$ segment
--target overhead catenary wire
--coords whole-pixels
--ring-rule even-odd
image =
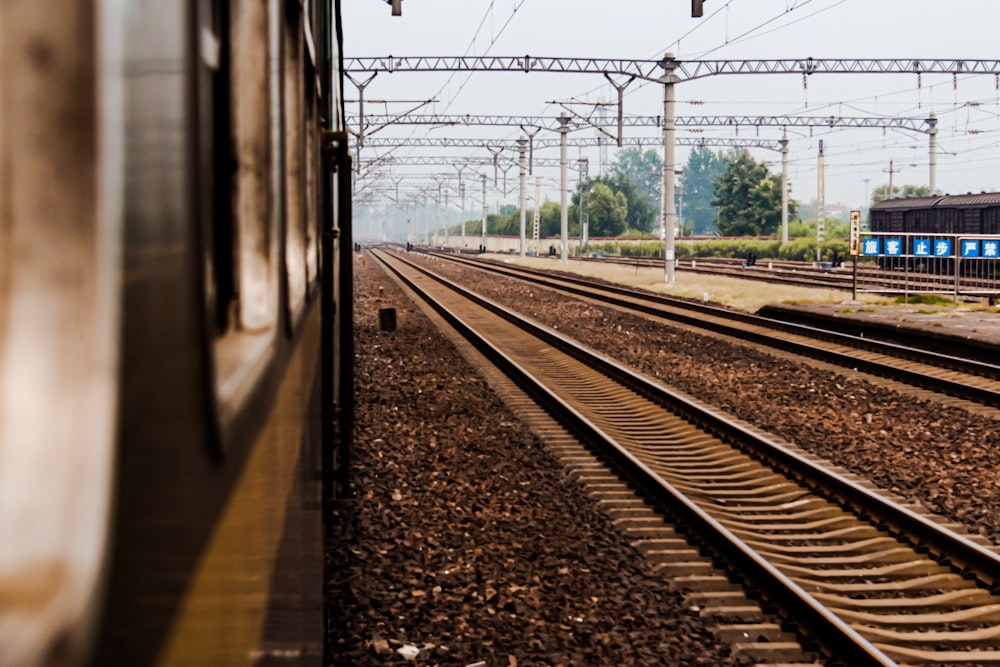
[[[954,78],[949,75],[947,81],[932,82],[926,74],[919,90],[923,95],[918,107],[917,102],[912,96],[909,100],[892,99],[899,96],[913,95],[917,89],[911,86],[892,92],[881,92],[877,95],[859,96],[853,104],[865,115],[889,117],[912,112],[924,115],[933,110],[939,116],[939,137],[958,135],[967,130],[985,130],[981,119],[988,117],[993,124],[993,118],[1000,118],[989,109],[978,115],[961,98],[969,94],[964,90],[958,90],[958,94],[948,94],[939,87],[950,84],[954,92],[957,83],[978,77],[970,76]],[[725,42],[713,48],[718,49],[768,35],[786,28],[791,29],[818,14],[832,11],[847,1],[830,2],[805,16],[798,10],[808,8],[816,9],[819,4],[816,0],[787,0],[774,16],[767,17],[748,29],[736,29]],[[481,17],[481,28],[472,42],[482,45],[485,31],[490,30],[486,37],[489,41],[489,50],[493,50],[502,40],[508,25],[514,25],[516,10],[523,4],[522,0],[506,18],[503,22],[495,15],[500,6],[490,2],[493,14],[487,13]],[[444,98],[447,108],[454,108],[469,97],[465,95],[472,74],[462,77],[448,77],[453,88]],[[821,104],[819,108],[832,110],[838,113],[844,108],[854,108],[850,103],[846,107],[840,100]],[[954,117],[964,108],[965,125],[954,125]],[[851,141],[852,145],[878,146],[879,140],[867,140],[863,142]],[[686,30],[680,39],[686,41],[694,29],[701,28],[702,23],[692,29]],[[802,114],[801,104],[789,105],[796,110],[786,115]],[[761,102],[755,100],[754,103],[782,104],[781,100],[768,100]],[[817,104],[811,100],[811,113],[817,113]],[[1000,88],[996,100],[990,100],[991,104],[996,103],[1000,106]],[[965,144],[961,143],[956,146],[956,150],[962,150]],[[952,120],[944,122],[945,115],[951,116]],[[737,7],[733,0],[725,4]],[[795,12],[790,18],[783,18],[790,12]],[[886,149],[895,150],[893,142]],[[627,94],[632,94],[635,90],[629,90]],[[546,109],[550,109],[552,105],[546,105]],[[520,134],[514,130],[510,134]],[[872,111],[866,110],[873,107]]]

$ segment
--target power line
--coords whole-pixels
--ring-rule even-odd
[[[783,13],[773,17],[736,37],[714,48],[695,56],[697,58],[701,58],[720,49],[733,44],[741,43],[741,41],[749,41],[742,39],[749,35],[796,10],[809,4],[816,0],[806,0],[802,5],[794,5]],[[754,38],[775,32],[823,13],[847,1],[848,0],[838,0],[837,2],[809,15],[783,25],[777,27],[769,31],[754,36]]]

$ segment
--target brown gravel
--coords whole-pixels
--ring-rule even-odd
[[[332,665],[345,666],[401,664],[515,667],[550,665],[724,665],[734,664],[677,590],[653,573],[648,563],[618,537],[609,522],[533,436],[471,370],[447,340],[368,259],[356,263],[357,427],[353,498],[340,506],[330,547],[333,578],[328,584]],[[378,308],[397,308],[398,329],[392,333],[378,331]],[[600,323],[607,316],[591,312],[588,319]]]
[[[599,306],[512,280],[436,260],[433,269],[460,279],[472,289],[575,337],[590,346],[631,365],[737,417],[791,441],[891,491],[923,504],[928,509],[965,525],[997,544],[1000,540],[1000,422],[899,393],[864,380],[854,379],[706,336],[673,328],[640,316],[626,315],[610,307]]]

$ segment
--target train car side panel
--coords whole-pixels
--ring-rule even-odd
[[[73,664],[85,654],[100,606],[109,512],[118,357],[117,347],[120,219],[113,196],[120,188],[118,99],[104,65],[117,51],[113,41],[98,49],[96,42],[102,9],[95,3],[78,0],[39,2],[12,0],[0,4],[0,378],[0,665]]]

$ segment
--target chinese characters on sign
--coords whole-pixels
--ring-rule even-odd
[[[861,254],[865,256],[875,256],[880,254],[881,243],[879,238],[874,238],[871,237],[862,239]]]
[[[950,239],[913,239],[912,246],[912,254],[916,257],[947,257],[951,255],[952,243]]]
[[[850,213],[850,255],[857,257],[860,253],[860,211],[852,210]]]
[[[933,239],[927,238],[912,238],[910,242],[910,255],[919,258],[940,258],[953,257],[953,247],[957,245],[959,257],[966,258],[1000,259],[1000,239],[986,239],[964,238],[960,239],[942,238]],[[864,237],[859,239],[858,254],[865,256],[876,256],[901,257],[906,256],[906,242],[901,237]]]

